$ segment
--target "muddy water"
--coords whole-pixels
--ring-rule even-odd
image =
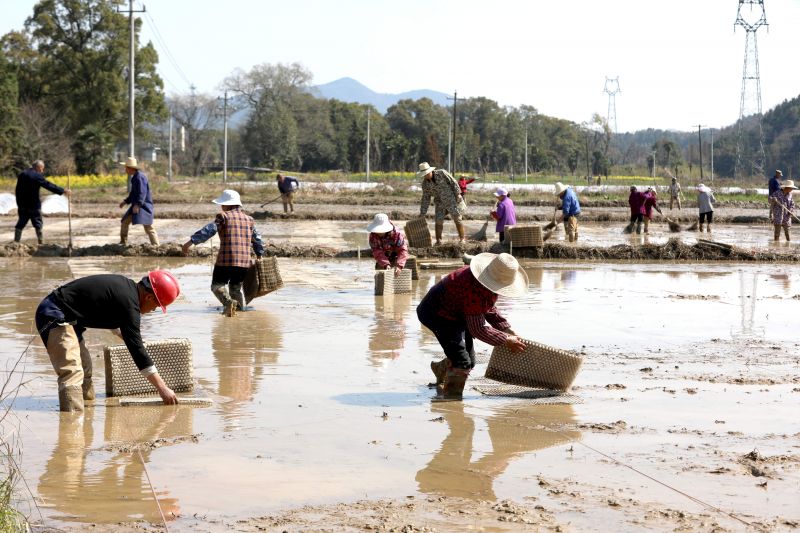
[[[107,332],[91,331],[86,335],[94,356],[99,401],[82,416],[58,414],[54,375],[40,341],[33,341],[26,358],[27,385],[16,400],[25,474],[48,526],[159,519],[142,459],[162,507],[175,528],[186,527],[194,515],[228,521],[295,506],[412,495],[438,495],[485,499],[534,499],[555,510],[558,519],[582,531],[602,520],[612,529],[632,528],[644,506],[698,513],[703,507],[598,454],[602,452],[725,510],[767,521],[777,517],[798,519],[800,471],[796,460],[770,478],[767,490],[735,460],[755,448],[767,456],[799,456],[797,411],[800,406],[800,361],[793,324],[800,286],[800,270],[790,266],[529,264],[531,293],[523,299],[498,303],[520,335],[587,354],[574,391],[584,402],[576,405],[534,405],[528,400],[487,397],[468,389],[463,403],[431,404],[429,361],[441,353],[433,335],[419,325],[413,308],[442,273],[423,272],[411,295],[373,297],[371,261],[280,261],[286,287],[252,303],[252,309],[232,319],[221,316],[209,291],[210,263],[185,260],[3,260],[0,334],[4,363],[18,356],[30,339],[33,312],[40,299],[58,283],[91,273],[114,272],[137,278],[152,267],[168,268],[180,278],[184,294],[166,313],[143,318],[144,339],[187,337],[192,339],[198,393],[214,398],[213,408],[113,407],[104,405],[102,346],[117,341]],[[712,513],[719,522],[736,530],[735,520]],[[489,348],[478,342],[479,356],[486,358]],[[130,450],[139,442],[142,458]]]

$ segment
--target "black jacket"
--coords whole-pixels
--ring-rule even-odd
[[[19,173],[15,191],[17,207],[28,209],[41,209],[41,203],[39,194],[42,187],[56,194],[60,195],[64,193],[64,189],[57,185],[46,180],[43,175],[32,168]]]

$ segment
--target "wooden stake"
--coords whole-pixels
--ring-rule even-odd
[[[67,188],[70,192],[70,194],[67,198],[68,202],[68,233],[69,237],[68,246],[68,257],[71,257],[73,246],[72,232],[71,217],[71,176],[68,172],[67,181]]]

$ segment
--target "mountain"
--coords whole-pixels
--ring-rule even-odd
[[[390,106],[403,99],[409,99],[416,100],[422,98],[430,98],[434,103],[444,106],[448,106],[447,94],[431,90],[421,89],[396,94],[378,93],[370,89],[354,79],[348,77],[344,77],[331,82],[313,87],[312,92],[318,96],[328,99],[336,99],[340,101],[367,104],[372,104],[380,113],[385,113]]]

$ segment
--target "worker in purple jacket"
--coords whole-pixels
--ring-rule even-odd
[[[497,199],[497,203],[494,210],[489,214],[497,221],[496,228],[500,242],[504,241],[504,231],[506,226],[512,226],[516,225],[516,216],[514,203],[508,196],[507,188],[501,187],[495,191],[494,195]]]

